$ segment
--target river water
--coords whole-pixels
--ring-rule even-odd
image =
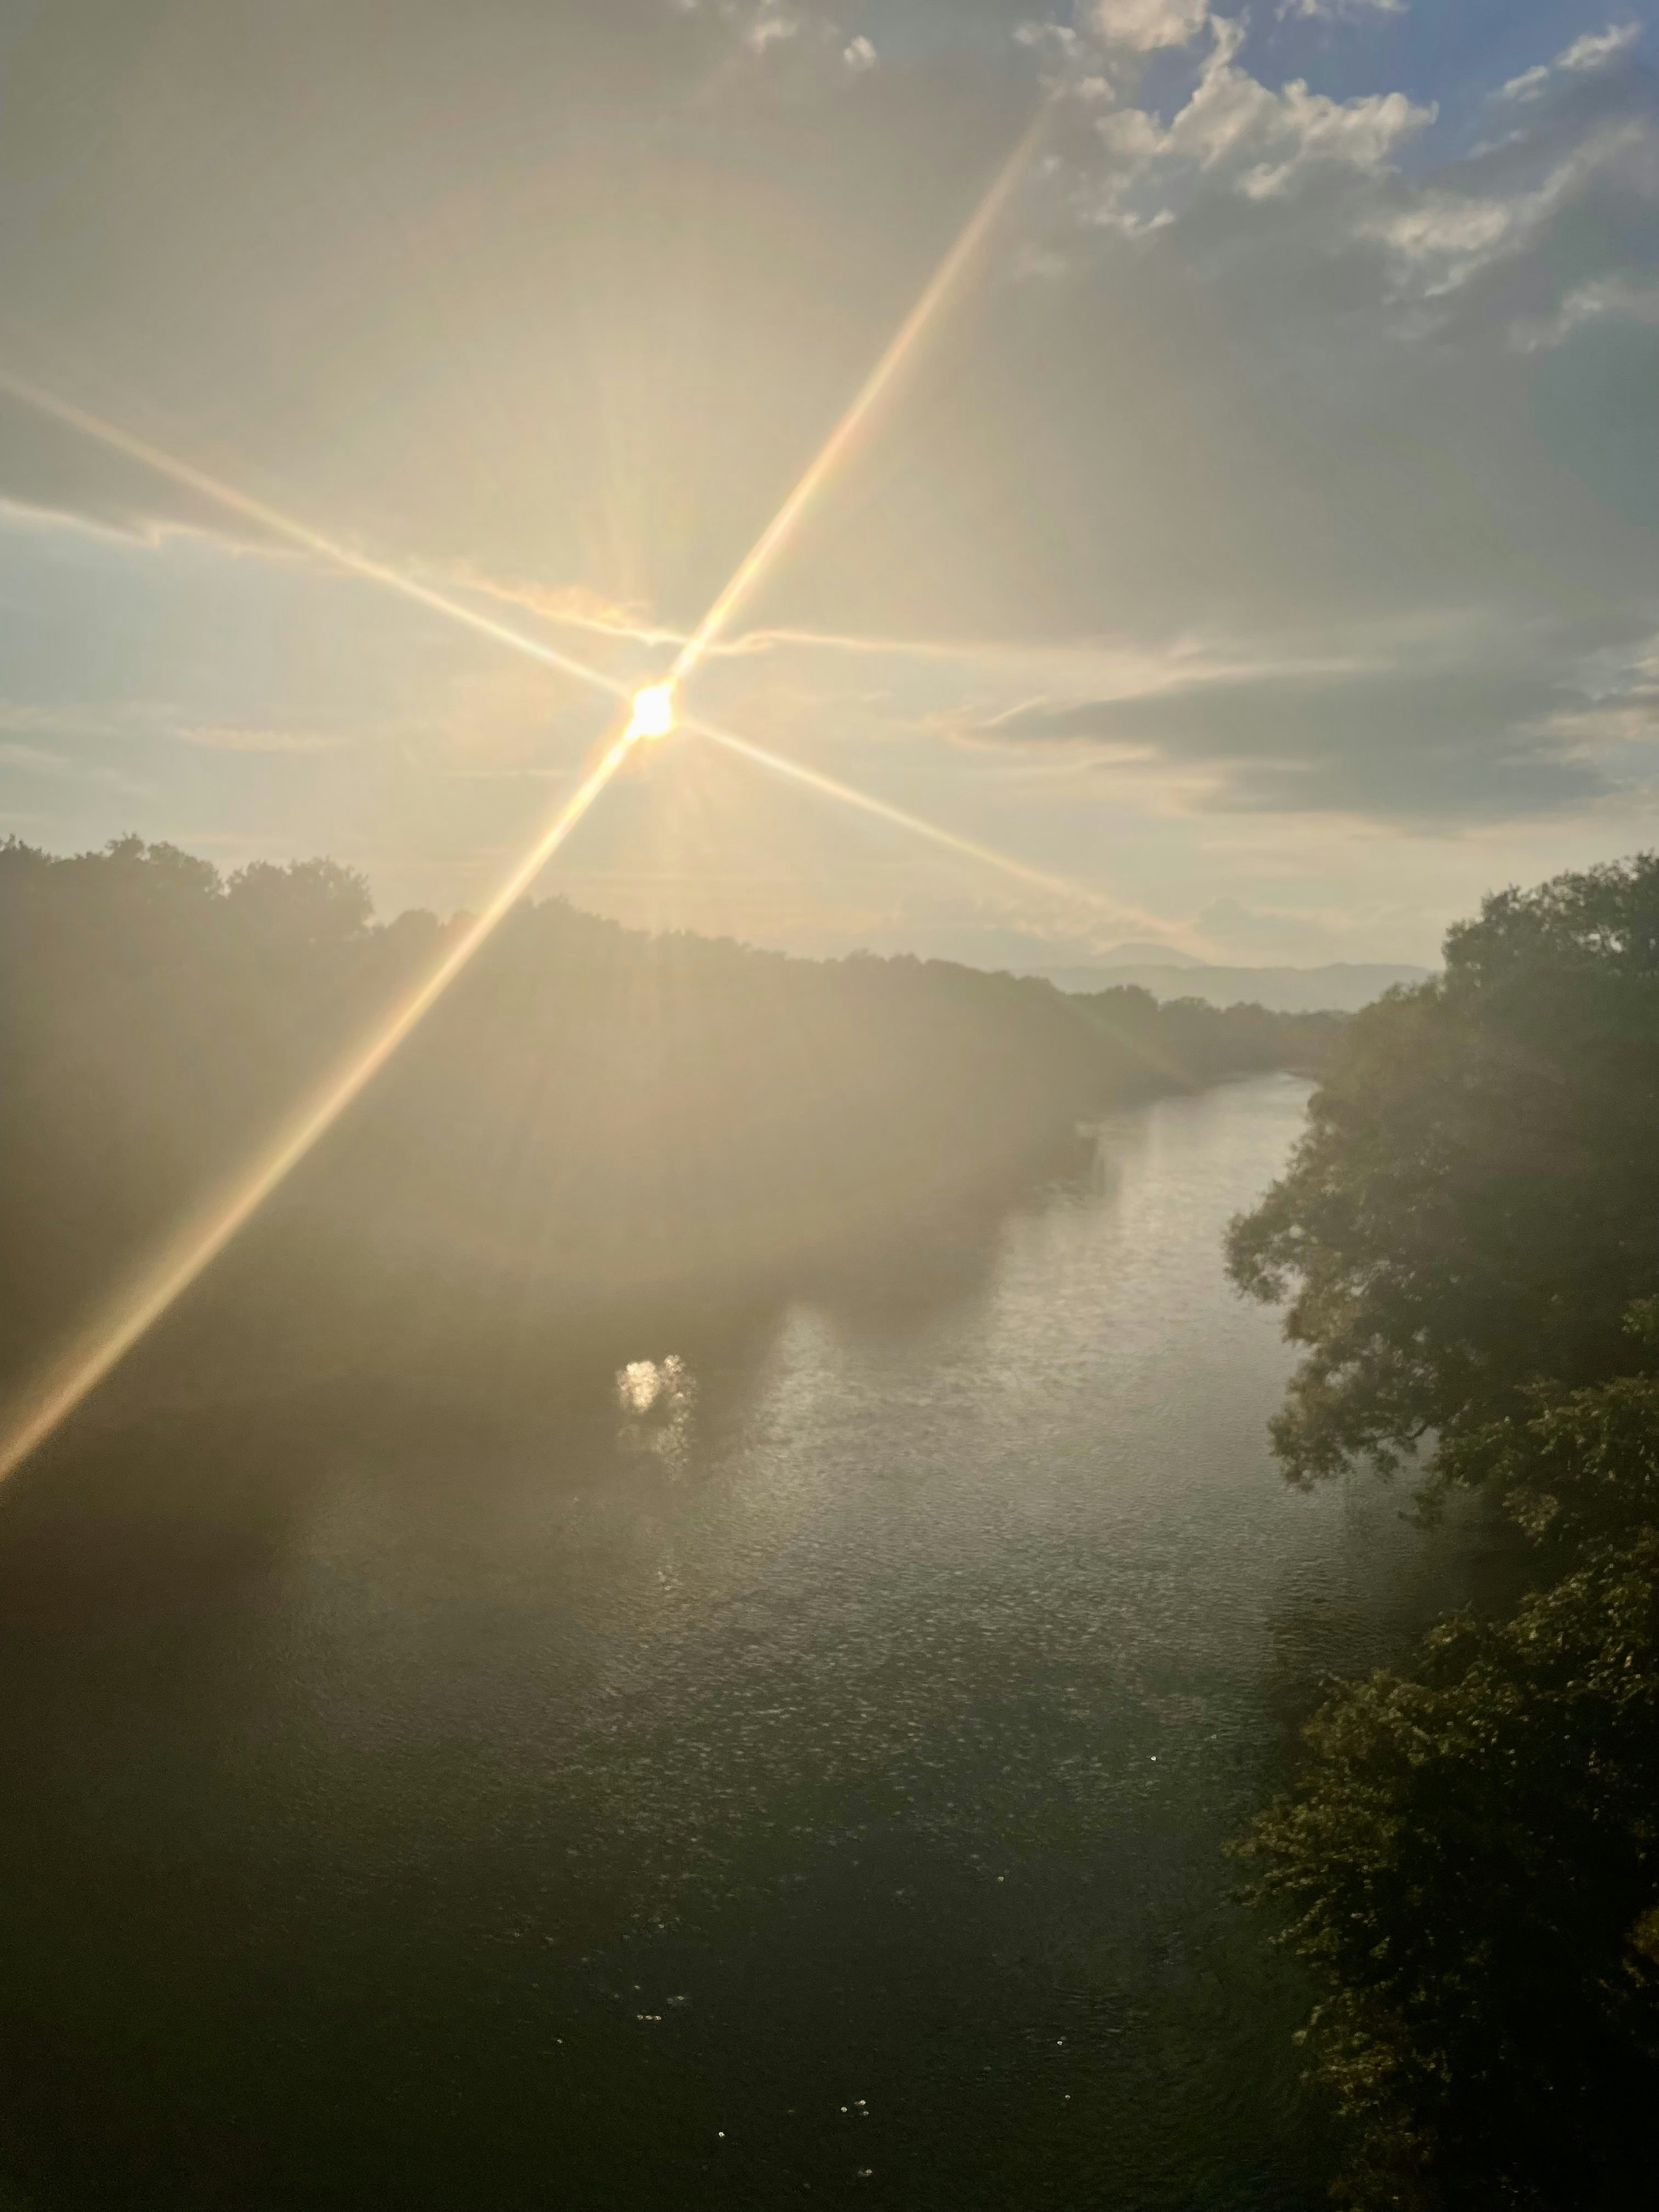
[[[1320,2204],[1326,2152],[1289,2043],[1308,1993],[1230,1895],[1240,1875],[1220,1850],[1273,1781],[1319,1673],[1376,1662],[1480,1571],[1473,1534],[1419,1535],[1375,1487],[1289,1493],[1267,1456],[1263,1431],[1288,1370],[1275,1316],[1235,1299],[1219,1267],[1221,1229],[1276,1173],[1297,1129],[1306,1088],[1286,1077],[1157,1103],[1107,1127],[1092,1181],[1035,1197],[977,1248],[917,1269],[884,1267],[731,1325],[690,1315],[672,1341],[662,1322],[529,1419],[491,1423],[385,1394],[178,1414],[59,1453],[0,1503],[0,2162],[35,2208],[627,2207],[632,2212],[843,2203],[944,2212],[1226,2212]]]

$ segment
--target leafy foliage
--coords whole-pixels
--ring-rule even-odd
[[[1285,1176],[1229,1231],[1229,1266],[1241,1289],[1265,1301],[1287,1300],[1286,1335],[1308,1349],[1273,1433],[1288,1474],[1304,1483],[1333,1474],[1358,1455],[1390,1468],[1432,1431],[1444,1438],[1516,1415],[1535,1381],[1581,1389],[1619,1373],[1629,1353],[1622,1320],[1631,1304],[1659,1288],[1659,858],[1644,856],[1487,899],[1479,919],[1449,933],[1443,978],[1383,999],[1345,1028],[1310,1107],[1309,1129]]]
[[[1447,1479],[1480,1487],[1501,1504],[1533,1541],[1569,1551],[1619,1537],[1636,1528],[1659,1526],[1659,1376],[1640,1372],[1577,1392],[1543,1383],[1531,1388],[1528,1416],[1505,1419],[1461,1435],[1445,1453]],[[1632,1334],[1647,1337],[1653,1300],[1635,1310],[1640,1325]]]
[[[1495,1626],[1460,1616],[1432,1632],[1409,1673],[1382,1673],[1339,1691],[1308,1729],[1313,1767],[1301,1788],[1261,1815],[1246,1849],[1271,1861],[1254,1895],[1289,1909],[1288,1943],[1322,1969],[1333,1987],[1308,2033],[1323,2076],[1360,2130],[1361,2155],[1343,2193],[1364,2207],[1623,2209],[1644,2200],[1652,2170],[1650,2117],[1659,2067],[1659,1537],[1651,1533],[1528,1601],[1512,1620]]]
[[[1411,1664],[1337,1689],[1307,1728],[1307,1766],[1242,1847],[1267,1863],[1252,1895],[1287,1915],[1282,1939],[1318,1969],[1328,1990],[1307,2033],[1316,2069],[1355,2128],[1356,2159],[1338,2193],[1362,2212],[1620,2212],[1652,2194],[1650,2115],[1659,2085],[1659,861],[1646,857],[1487,900],[1479,920],[1449,933],[1444,977],[1369,1009],[1340,1038],[1290,1172],[1229,1234],[1229,1266],[1247,1293],[1288,1302],[1286,1334],[1308,1349],[1273,1435],[1290,1479],[1306,1483],[1365,1457],[1389,1468],[1431,1431],[1437,1437],[1431,1504],[1455,1484],[1477,1488],[1510,1516],[1559,1579],[1498,1623],[1459,1616],[1431,1632]]]

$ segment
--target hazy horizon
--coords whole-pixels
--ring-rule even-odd
[[[1435,962],[1443,927],[1486,892],[1656,842],[1659,117],[1647,9],[1304,0],[1244,15],[1199,0],[1126,0],[1044,12],[1010,0],[630,0],[543,6],[338,5],[297,33],[251,0],[0,0],[2,368],[633,684],[659,673],[817,449],[1046,95],[1059,93],[1047,141],[913,361],[690,694],[696,712],[1082,890],[1076,896],[1005,878],[680,739],[629,769],[547,878],[597,912],[811,951],[909,949],[991,966],[1089,963],[1121,939],[1152,936],[1230,965]],[[325,852],[368,874],[380,908],[476,906],[569,786],[607,705],[0,396],[0,829],[61,851],[132,830],[236,864]]]
[[[0,5],[0,2212],[765,2212],[801,2202],[899,2212],[1620,2211],[1650,2194],[1659,1983],[1659,0],[2,0]]]

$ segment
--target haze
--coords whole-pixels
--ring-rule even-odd
[[[9,4],[0,10],[4,364],[354,544],[544,632],[633,688],[659,675],[810,459],[1051,87],[1066,88],[1049,138],[958,296],[697,686],[702,713],[1155,924],[1006,881],[687,746],[665,747],[585,825],[558,881],[594,911],[809,951],[906,948],[1018,967],[1085,964],[1131,933],[1232,964],[1434,961],[1442,927],[1490,885],[1629,849],[1654,823],[1658,129],[1644,23],[1574,6],[1431,9],[1327,0],[1231,16],[1194,0],[1133,0],[1047,21],[1001,4],[878,4],[337,5],[293,25],[243,0]],[[367,872],[380,908],[477,906],[579,769],[606,708],[0,400],[0,827],[60,851],[136,828],[234,865],[320,850]]]

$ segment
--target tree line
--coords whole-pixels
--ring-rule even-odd
[[[1651,2197],[1653,2100],[1659,2090],[1659,857],[1646,855],[1495,896],[1447,939],[1443,975],[1365,1009],[1339,1036],[1286,1176],[1229,1232],[1229,1267],[1245,1293],[1285,1305],[1287,1336],[1304,1349],[1273,1439],[1289,1479],[1309,1485],[1357,1466],[1419,1468],[1419,1510],[1431,1518],[1456,1491],[1475,1492],[1528,1548],[1527,1593],[1508,1615],[1447,1619],[1401,1665],[1335,1688],[1312,1719],[1297,1783],[1261,1816],[1243,1847],[1259,1864],[1252,1897],[1280,1916],[1280,1939],[1312,1965],[1322,1988],[1304,2043],[1347,2125],[1351,2157],[1334,2193],[1352,2212],[1622,2212]]]
[[[1333,1019],[1159,1006],[1142,991],[1071,999],[1044,982],[911,958],[798,959],[725,940],[629,930],[551,899],[517,908],[414,1035],[213,1271],[191,1307],[232,1316],[254,1358],[308,1330],[336,1356],[410,1358],[415,1340],[543,1343],[559,1316],[671,1283],[767,1280],[863,1242],[910,1239],[1076,1162],[1079,1123],[1136,1098],[1261,1067],[1315,1062],[1339,1026]],[[225,1188],[299,1099],[339,1066],[435,961],[464,921],[415,911],[380,923],[362,878],[328,860],[251,864],[228,875],[179,849],[126,837],[98,852],[58,857],[12,841],[0,854],[0,1370],[21,1372],[185,1214]]]

